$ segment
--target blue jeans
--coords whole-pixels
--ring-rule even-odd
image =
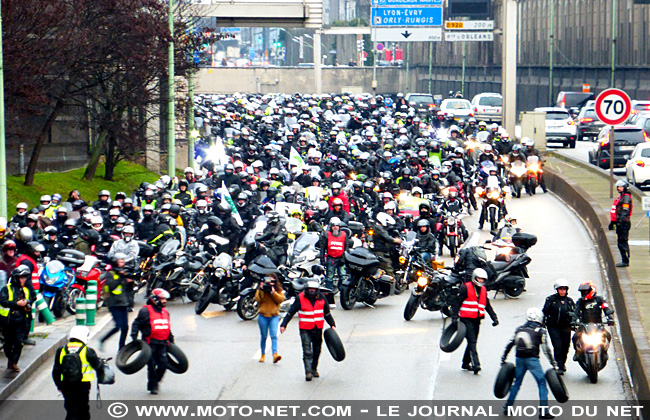
[[[343,258],[335,258],[327,256],[326,259],[326,275],[325,284],[328,289],[333,290],[334,280],[335,273],[338,278],[338,285],[340,286],[343,280],[347,277],[347,273],[345,268],[345,264]]]
[[[425,263],[429,263],[432,259],[432,254],[428,252],[421,252],[421,256],[423,260]]]
[[[261,344],[261,354],[265,355],[267,336],[270,333],[272,344],[272,352],[273,354],[277,353],[277,334],[279,322],[279,316],[267,317],[260,315],[258,317],[258,324],[260,329],[261,337],[260,346]]]
[[[537,382],[539,393],[540,406],[548,406],[548,392],[546,384],[546,380],[544,372],[541,366],[539,358],[534,357],[526,358],[522,358],[516,357],[515,381],[511,388],[506,406],[512,406],[523,381],[525,375],[527,371],[531,372]]]

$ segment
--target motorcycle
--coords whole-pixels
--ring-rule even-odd
[[[179,240],[173,239],[167,241],[162,247],[156,256],[152,269],[155,275],[151,283],[147,285],[147,296],[149,296],[152,290],[157,288],[161,288],[169,292],[172,298],[185,296],[191,281],[186,277],[193,272],[198,272],[205,262],[201,259],[191,258],[184,252],[179,250],[180,244]]]
[[[66,268],[62,262],[57,260],[52,260],[46,264],[40,275],[40,288],[39,292],[43,295],[44,300],[56,318],[60,318],[64,316],[66,309],[69,309],[70,300],[72,297],[70,291],[70,287],[74,280],[74,273],[72,269]],[[75,297],[83,297],[83,295],[77,296],[77,293],[74,293]],[[43,318],[39,314],[39,319]]]
[[[233,270],[233,260],[231,256],[225,253],[221,253],[210,263],[213,270],[209,277],[208,283],[204,285],[203,289],[200,296],[195,305],[195,312],[198,316],[203,313],[210,303],[215,303],[223,306],[226,310],[230,310],[235,306],[239,298],[241,277],[237,279]]]
[[[576,342],[578,346],[575,350],[582,355],[577,360],[582,369],[587,373],[591,383],[597,383],[598,379],[598,372],[606,366],[607,360],[607,351],[609,347],[611,336],[603,324],[595,323],[589,323],[585,324],[579,324],[577,330],[580,335],[580,339]]]
[[[415,231],[408,231],[405,237],[402,238],[402,242],[400,246],[400,254],[398,259],[399,263],[399,269],[395,271],[395,275],[396,279],[395,284],[395,294],[399,294],[407,288],[411,282],[411,264],[416,253],[413,250],[416,242],[417,234]]]
[[[529,195],[534,195],[539,184],[539,179],[541,175],[542,171],[538,156],[527,156],[527,169],[526,190]]]
[[[461,227],[461,218],[458,212],[450,212],[443,216],[441,221],[444,240],[444,245],[449,249],[451,258],[455,258],[458,250],[464,242]]]
[[[452,305],[454,300],[458,293],[458,287],[462,280],[460,276],[453,274],[446,275],[438,270],[443,268],[444,263],[440,260],[436,265],[435,269],[429,268],[424,272],[420,272],[417,282],[405,307],[404,314],[404,318],[408,321],[412,319],[419,307],[426,310],[433,311],[441,311],[442,314],[448,317],[452,315]]]
[[[521,198],[521,193],[524,186],[524,177],[528,170],[525,163],[520,160],[515,160],[517,161],[512,162],[510,167],[508,181],[511,186],[512,186],[514,195],[518,198]]]
[[[340,303],[345,310],[349,310],[353,308],[357,301],[372,306],[378,298],[385,297],[393,293],[395,289],[395,282],[393,278],[385,274],[385,272],[379,268],[380,263],[379,258],[366,248],[356,248],[345,252],[344,258],[350,273],[349,277],[344,281],[340,288]]]
[[[185,279],[189,278],[189,280],[183,280],[182,283],[187,283],[186,296],[193,302],[197,302],[203,293],[207,278],[214,274],[215,267],[213,258],[219,254],[219,247],[226,247],[229,243],[228,239],[215,235],[209,235],[204,240],[204,251],[199,252],[195,255],[189,257],[190,261],[187,265],[187,272],[184,277]]]
[[[481,187],[477,187],[477,193],[484,198],[481,215],[479,223],[479,229],[483,229],[483,225],[486,221],[490,223],[490,230],[492,231],[496,230],[499,222],[502,217],[501,207],[503,203],[502,192],[496,177],[489,176],[485,190]]]
[[[314,232],[305,232],[298,237],[295,241],[290,244],[288,255],[288,270],[287,275],[289,279],[294,279],[302,277],[310,277],[313,275],[312,270],[313,266],[320,264],[319,259],[320,254],[315,247],[319,240],[319,235]]]

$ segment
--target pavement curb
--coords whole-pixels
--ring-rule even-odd
[[[21,368],[21,372],[9,383],[0,391],[0,404],[4,401],[31,377],[35,373],[36,373],[45,362],[55,355],[57,349],[67,343],[68,339],[68,334],[66,333],[57,338],[50,338],[50,335],[42,341],[46,342],[50,341],[46,345],[46,349],[33,360],[30,364],[25,367]],[[109,313],[105,313],[98,322],[91,330],[90,339],[91,339],[105,328],[112,319]],[[53,336],[58,334],[49,334]]]
[[[609,220],[609,209],[605,210],[581,187],[573,181],[564,178],[553,170],[546,168],[545,177],[548,188],[557,195],[580,215],[591,233],[603,261],[606,277],[611,289],[618,319],[623,350],[630,374],[633,391],[639,401],[650,401],[650,345],[644,330],[631,280],[627,269],[620,269],[615,267],[616,262],[615,257],[617,249],[616,240],[613,235],[607,234],[606,225]],[[650,419],[650,406],[645,405],[643,411],[643,418]],[[572,160],[571,163],[580,164]]]

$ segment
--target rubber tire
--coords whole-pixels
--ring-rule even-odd
[[[597,363],[595,363],[594,357],[593,353],[591,354],[586,355],[586,359],[587,373],[592,384],[596,384],[598,381],[598,377],[599,367]]]
[[[495,381],[494,388],[494,393],[495,397],[501,399],[505,398],[508,394],[514,380],[515,374],[515,365],[512,363],[504,363],[501,367]]]
[[[556,400],[560,403],[566,403],[569,399],[569,395],[568,390],[561,377],[558,372],[553,369],[548,369],[545,373],[546,380],[551,391]]]
[[[198,301],[203,293],[200,288],[196,289],[188,289],[188,291],[186,294],[189,300],[193,302],[198,302]],[[204,289],[207,287],[206,285]]]
[[[214,294],[213,288],[207,285],[200,297],[196,302],[195,309],[195,314],[200,315],[205,311],[212,301]]]
[[[575,149],[576,145],[576,140],[572,140],[574,141],[569,141],[568,146],[568,148],[573,149]]]
[[[55,318],[61,318],[65,315],[66,311],[66,304],[63,296],[59,293],[56,293],[58,294],[54,296],[54,301],[52,305],[52,314],[53,314]]]
[[[411,295],[405,307],[404,312],[404,318],[407,322],[411,320],[415,314],[420,304],[421,296],[417,295]]]
[[[75,306],[74,307],[69,304],[68,304],[66,309],[70,314],[75,315],[76,313],[76,299],[77,297],[81,298],[85,298],[85,294],[83,290],[74,288],[74,289],[69,292],[70,295],[69,302],[75,302]]]
[[[183,374],[188,370],[189,364],[188,360],[186,356],[182,350],[174,343],[170,343],[167,350],[168,356],[168,370],[176,374]]]
[[[451,241],[448,247],[449,248],[450,256],[453,260],[456,256],[457,249],[456,246],[455,239]]]
[[[353,298],[351,295],[351,286],[343,286],[340,290],[341,295],[340,296],[340,302],[343,309],[347,310],[351,310],[355,306],[357,299],[356,294],[356,290]]]
[[[324,340],[331,355],[335,361],[340,362],[344,360],[346,355],[344,347],[341,340],[339,336],[335,330],[331,328],[327,328],[324,332]]]
[[[148,344],[142,340],[134,340],[122,347],[122,348],[118,353],[115,360],[116,365],[119,370],[125,374],[130,375],[136,373],[146,366],[151,358],[152,352]],[[129,360],[135,353],[139,354],[133,359]]]
[[[514,288],[506,288],[505,290],[505,294],[509,297],[514,298],[518,297],[523,293],[524,289],[524,287],[518,287]]]
[[[489,211],[489,215],[490,231],[492,232],[497,230],[498,224],[496,212],[497,210],[494,208],[490,208]]]
[[[456,322],[453,322],[448,326],[444,330],[440,340],[440,346],[441,350],[447,353],[450,353],[456,350],[462,343],[465,338],[466,330],[465,324],[460,321]]]
[[[253,320],[257,317],[259,308],[256,302],[254,302],[254,294],[248,294],[250,295],[240,297],[240,298],[237,304],[237,312],[241,319],[245,321]],[[251,313],[246,311],[244,306],[255,305],[256,309],[253,315]]]

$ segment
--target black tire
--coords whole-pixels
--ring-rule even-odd
[[[492,206],[489,210],[489,215],[490,231],[492,232],[497,230],[498,223],[496,213],[496,209]]]
[[[152,353],[151,349],[147,343],[142,340],[133,340],[122,348],[118,353],[115,360],[117,368],[125,374],[130,375],[135,373],[142,369],[150,360]],[[138,352],[135,358],[131,357]]]
[[[196,302],[195,309],[195,314],[200,315],[205,311],[212,301],[214,294],[212,287],[206,286],[198,300]]]
[[[494,394],[496,398],[502,399],[507,396],[509,392],[513,382],[515,375],[515,365],[511,363],[504,363],[501,367],[495,381],[494,388]]]
[[[568,390],[561,377],[558,372],[553,369],[549,369],[545,372],[545,376],[550,389],[556,400],[560,403],[566,403],[569,399],[569,395]]]
[[[246,321],[255,319],[258,314],[258,305],[254,298],[254,294],[251,293],[247,295],[240,298],[237,304],[237,312],[241,319]]]
[[[586,360],[587,372],[590,382],[594,384],[598,382],[599,365],[596,361],[596,357],[594,353],[586,354]]]
[[[509,297],[515,298],[520,296],[523,292],[525,287],[521,286],[513,286],[511,287],[506,287],[504,291],[505,291],[505,294]]]
[[[188,370],[189,364],[187,357],[177,345],[173,343],[170,343],[167,350],[168,354],[168,370],[176,374],[183,374]]]
[[[189,287],[186,293],[187,296],[189,300],[193,302],[197,302],[200,298],[207,286],[204,286],[202,289],[199,285],[199,287],[193,288],[194,287]]]
[[[395,282],[395,287],[394,294],[397,295],[401,294],[403,291],[408,289],[408,283],[401,281],[403,280],[396,279]]]
[[[573,140],[568,143],[568,147],[572,149],[575,149],[576,145],[576,140]]]
[[[521,198],[521,194],[523,186],[522,187],[522,183],[520,179],[517,179],[515,182],[515,190],[516,196],[517,198]]]
[[[454,259],[456,256],[457,249],[456,244],[456,240],[454,237],[453,241],[451,238],[448,248],[449,248],[451,258]]]
[[[70,314],[75,315],[76,313],[76,299],[79,298],[85,298],[85,294],[83,290],[75,288],[71,288],[68,293],[68,301],[66,309]]]
[[[324,332],[324,339],[328,349],[331,355],[335,361],[340,362],[344,360],[346,355],[344,347],[340,338],[336,331],[331,328],[327,328]]]
[[[356,288],[351,288],[353,287],[349,286],[343,286],[340,290],[341,295],[340,296],[340,302],[343,309],[347,310],[351,310],[355,306],[357,299],[356,292]]]
[[[459,321],[457,322],[453,322],[444,330],[440,340],[440,346],[441,350],[445,352],[450,353],[456,350],[462,343],[465,337],[466,331],[466,327],[464,323]]]
[[[52,305],[52,314],[53,314],[55,318],[61,318],[65,315],[66,309],[66,303],[63,295],[60,292],[55,295],[53,304]]]
[[[444,305],[440,310],[443,315],[447,317],[451,317],[452,313],[452,310],[451,305]]]
[[[411,295],[405,307],[404,312],[404,318],[406,321],[410,321],[412,319],[416,312],[420,304],[420,302],[421,296],[417,295]]]

